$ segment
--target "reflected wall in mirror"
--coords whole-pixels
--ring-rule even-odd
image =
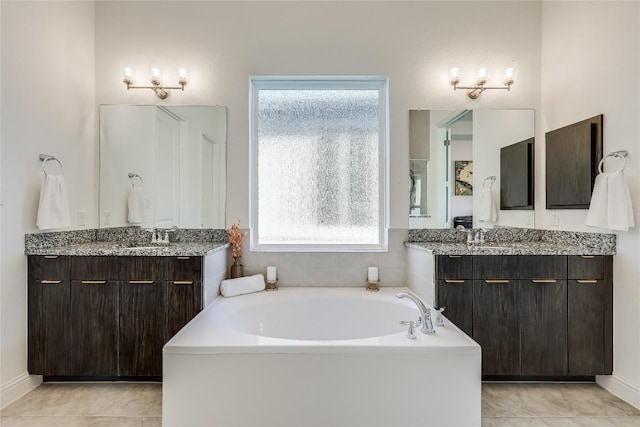
[[[479,228],[493,228],[495,225],[534,228],[534,211],[500,210],[500,148],[534,137],[534,111],[529,109],[477,109],[473,110],[410,110],[410,179],[412,183],[417,170],[427,170],[421,181],[427,187],[419,193],[426,198],[420,204],[419,215],[416,206],[416,191],[411,185],[409,228],[450,228],[460,225]],[[455,191],[455,161],[473,161],[472,195],[456,196]],[[423,169],[418,168],[415,158],[427,151],[428,156]],[[420,138],[414,138],[414,129],[428,128],[428,132],[422,132]],[[496,211],[492,215],[492,205]]]
[[[226,107],[214,106],[145,106],[101,105],[100,110],[100,177],[99,181],[100,227],[139,226],[145,228],[157,227],[166,228],[176,226],[182,228],[225,228],[226,150]]]

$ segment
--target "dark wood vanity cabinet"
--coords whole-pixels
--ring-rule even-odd
[[[446,306],[446,316],[482,346],[482,373],[487,377],[519,376],[524,377],[581,377],[612,373],[612,256],[475,256],[453,257],[441,255],[435,257],[436,283],[436,306]],[[452,280],[445,278],[455,273],[457,268],[450,265],[472,264],[471,280],[453,280],[458,285],[466,284],[452,292]]]
[[[568,294],[568,367],[569,375],[611,374],[613,366],[611,350],[613,344],[612,331],[612,283],[610,279],[612,275],[612,257],[602,257],[594,256],[590,257],[570,256],[568,260],[569,267]]]
[[[55,377],[160,377],[162,373],[162,345],[203,308],[202,283],[203,257],[171,257],[65,256],[55,257],[29,256],[29,319],[28,358],[29,373]]]
[[[70,261],[69,257],[47,256],[29,257],[28,272],[28,341],[29,345],[28,368],[29,372],[47,375],[69,375],[71,366],[69,357],[71,334],[71,320],[70,313],[71,309],[69,270]]]
[[[444,315],[464,332],[472,337],[472,256],[459,256],[451,255],[449,256],[438,256],[435,261],[436,277],[436,308],[445,308]]]
[[[70,351],[71,367],[69,375],[86,376],[118,376],[118,282],[119,260],[115,257],[70,257],[71,300],[71,325],[70,330],[71,342]]]

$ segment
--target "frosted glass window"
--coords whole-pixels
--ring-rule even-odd
[[[254,170],[252,242],[256,248],[277,248],[316,249],[321,248],[374,250],[383,248],[385,241],[384,179],[386,96],[384,92],[386,81],[319,81],[307,82],[279,80],[254,83],[253,103],[253,166]]]

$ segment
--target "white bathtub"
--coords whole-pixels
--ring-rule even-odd
[[[375,294],[360,288],[281,288],[276,292],[265,292],[229,298],[218,298],[165,345],[163,353],[163,426],[197,427],[268,426],[383,426],[387,427],[430,426],[480,426],[481,353],[478,345],[448,321],[431,337],[418,332],[416,340],[406,339],[406,327],[399,325],[399,320],[417,320],[418,310],[409,299],[398,299],[394,296],[407,288],[384,288]]]

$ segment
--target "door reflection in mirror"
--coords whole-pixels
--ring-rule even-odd
[[[456,226],[491,228],[495,226],[534,227],[533,212],[510,211],[499,211],[495,221],[480,221],[478,213],[481,206],[482,181],[489,176],[500,176],[500,148],[534,137],[534,111],[526,109],[478,109],[474,110],[410,110],[409,198],[409,228],[450,228]],[[473,175],[466,187],[477,189],[472,195],[456,195],[455,174],[455,162],[473,162]],[[500,182],[498,178],[492,189],[493,202],[500,206]]]
[[[145,106],[101,105],[100,110],[100,223],[100,227],[118,227],[136,225],[142,227],[225,228],[226,148],[226,107],[214,106]],[[132,172],[144,178],[144,185],[137,188],[142,201],[142,221],[131,222],[129,211],[131,184],[128,174]]]

